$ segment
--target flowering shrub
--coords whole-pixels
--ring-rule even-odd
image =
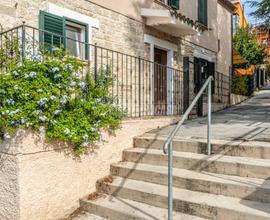
[[[82,80],[79,73],[81,65],[77,60],[64,54],[61,50],[56,50],[53,57],[47,57],[41,61],[41,57],[34,57],[26,60],[22,63],[17,63],[11,64],[9,72],[0,74],[0,131],[2,138],[9,139],[17,128],[31,128],[45,131],[47,139],[55,139],[70,142],[74,147],[76,153],[84,153],[88,147],[100,140],[101,136],[100,131],[102,128],[114,130],[119,126],[120,121],[124,115],[117,106],[113,105],[113,99],[110,94],[109,87],[112,82],[111,72],[103,70],[99,70],[97,82],[94,82],[88,73],[86,79]]]

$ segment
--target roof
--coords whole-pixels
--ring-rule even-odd
[[[219,5],[220,4],[232,13],[236,10],[236,7],[235,6],[231,1],[227,0],[218,0]]]

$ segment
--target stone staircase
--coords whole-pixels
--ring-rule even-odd
[[[213,155],[206,156],[206,144],[204,140],[193,140],[175,139],[173,143],[174,153],[174,190],[174,220],[204,219],[241,220],[259,220],[270,219],[270,179],[270,144],[261,142],[221,141],[213,141]],[[82,210],[99,216],[113,220],[167,220],[167,157],[162,150],[165,137],[155,137],[155,134],[148,134],[134,139],[134,148],[125,150],[123,154],[123,161],[116,164],[111,164],[111,176],[97,181],[97,196],[90,200],[86,198],[80,201]]]

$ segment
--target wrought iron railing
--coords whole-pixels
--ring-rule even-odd
[[[38,55],[43,56],[57,47],[63,46],[67,50],[69,50],[70,54],[76,56],[84,64],[81,73],[83,78],[86,74],[90,74],[96,78],[100,69],[106,70],[111,72],[114,79],[111,89],[111,93],[114,98],[116,103],[126,112],[128,117],[160,116],[175,115],[181,115],[183,110],[183,86],[182,71],[150,61],[142,57],[138,57],[92,44],[76,40],[50,32],[42,30],[24,24],[0,34],[0,70],[5,72],[9,62],[15,59],[20,60]]]

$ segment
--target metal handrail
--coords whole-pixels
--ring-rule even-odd
[[[168,154],[168,220],[172,220],[173,204],[173,156],[172,143],[173,139],[178,131],[181,127],[183,123],[187,118],[190,113],[197,102],[202,95],[206,88],[208,87],[208,115],[207,136],[207,145],[208,155],[211,155],[211,94],[212,96],[211,91],[212,80],[214,79],[213,76],[209,76],[209,77],[204,84],[194,99],[191,104],[185,112],[181,119],[178,123],[177,125],[170,134],[165,142],[164,147],[163,149],[165,154]]]

